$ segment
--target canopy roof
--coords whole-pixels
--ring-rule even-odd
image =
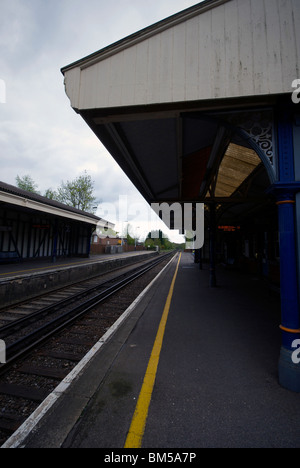
[[[238,202],[256,198],[276,177],[276,156],[273,131],[273,111],[281,95],[291,95],[291,85],[299,70],[299,51],[295,44],[300,44],[300,0],[285,0],[283,9],[281,0],[207,0],[132,35],[104,49],[63,68],[66,90],[72,106],[84,119],[146,199],[150,202],[173,201]]]
[[[27,191],[0,181],[0,204],[5,204],[15,206],[22,209],[41,212],[68,219],[93,225],[105,226],[113,228],[114,224],[100,218],[91,213],[85,212],[40,195],[32,192]]]

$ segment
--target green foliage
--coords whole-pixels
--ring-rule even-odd
[[[17,187],[23,190],[25,190],[39,195],[38,186],[34,181],[30,175],[26,175],[22,177],[21,177],[18,175],[17,174],[16,181]]]
[[[90,175],[89,176],[85,170],[84,174],[71,181],[67,181],[66,183],[62,182],[60,188],[56,191],[51,188],[47,189],[44,196],[50,199],[55,200],[83,211],[89,212],[93,212],[93,206],[96,200],[94,196],[94,183]],[[22,189],[33,193],[40,194],[38,190],[37,191],[38,186],[29,174],[22,177],[17,176],[16,179],[17,186]]]
[[[60,202],[86,212],[93,212],[93,205],[95,202],[95,198],[93,194],[94,190],[94,184],[90,175],[89,176],[85,171],[84,175],[78,177],[72,181],[67,181],[67,183],[62,182],[61,186],[58,188],[57,199]]]
[[[53,188],[48,188],[50,189],[47,189],[44,196],[49,199],[53,200],[57,200],[58,196],[57,192],[53,190],[51,189]]]
[[[123,235],[127,240],[127,245],[135,245],[136,242],[134,237],[133,237],[129,234],[129,230],[132,234],[132,228],[130,224],[128,224],[125,232],[125,235]]]
[[[130,245],[135,245],[135,239],[133,238],[127,233],[127,237],[126,235],[127,240],[127,244]]]
[[[157,232],[157,231],[152,231],[148,233],[145,243],[145,246],[150,249],[155,249],[157,245],[161,250],[173,250],[180,249],[180,250],[185,248],[185,244],[178,244],[170,241],[166,235],[161,230],[158,234]]]

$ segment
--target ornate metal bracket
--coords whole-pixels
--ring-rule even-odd
[[[227,121],[238,128],[242,129],[255,143],[264,154],[272,167],[275,171],[274,163],[275,148],[274,129],[274,117],[273,110],[254,110],[256,111],[236,112],[222,117]]]

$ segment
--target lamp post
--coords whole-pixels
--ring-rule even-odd
[[[135,235],[135,250],[136,252],[137,242],[137,235]],[[136,229],[140,229],[139,225]]]

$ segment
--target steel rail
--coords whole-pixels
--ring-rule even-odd
[[[0,375],[4,373],[16,360],[31,351],[39,345],[70,324],[125,287],[152,269],[164,260],[166,257],[171,256],[171,254],[167,254],[158,259],[125,278],[114,284],[98,294],[94,297],[64,313],[54,319],[11,344],[6,347],[6,355],[7,359],[6,364],[0,365]]]
[[[3,339],[9,336],[14,332],[20,329],[24,328],[34,322],[55,312],[62,307],[69,306],[71,302],[75,302],[96,291],[103,288],[108,284],[111,284],[123,277],[128,275],[128,273],[123,273],[116,277],[103,282],[72,295],[59,301],[53,303],[23,317],[13,321],[13,322],[0,327],[0,338]],[[140,271],[141,267],[137,267],[132,269],[131,273],[136,271]],[[157,258],[154,260],[150,260],[149,264],[155,263],[159,260]],[[95,281],[95,278],[92,278],[91,281]],[[71,285],[70,288],[71,288],[75,285]]]

